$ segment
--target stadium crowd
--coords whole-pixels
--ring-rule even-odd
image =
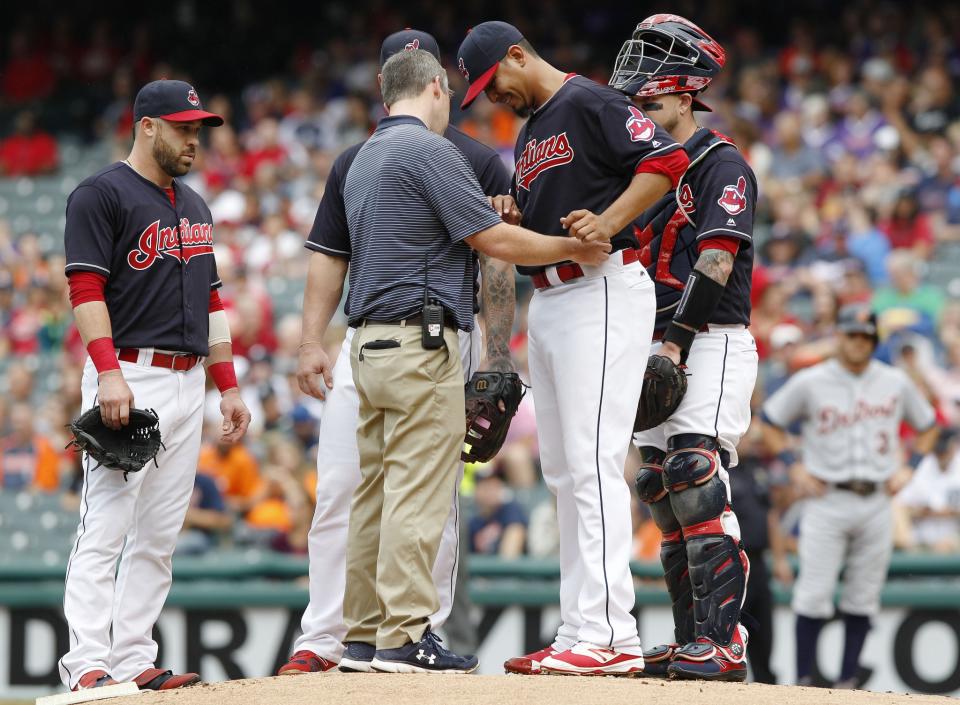
[[[64,16],[45,29],[25,15],[0,37],[0,190],[13,195],[24,180],[79,179],[65,148],[103,155],[103,165],[125,155],[131,139],[133,97],[141,83],[160,76],[193,80],[206,97],[206,108],[227,117],[227,126],[207,133],[205,146],[187,181],[208,200],[215,220],[216,256],[245,400],[254,418],[244,445],[221,448],[206,430],[195,494],[180,550],[198,553],[235,542],[259,543],[279,551],[305,553],[315,487],[324,477],[314,464],[321,405],[299,393],[295,377],[300,298],[308,256],[303,246],[333,160],[342,149],[366,138],[382,114],[376,79],[378,45],[385,34],[411,23],[435,33],[450,59],[467,25],[438,2],[427,1],[412,19],[379,8],[374,22],[365,3],[329,11],[326,40],[294,39],[270,72],[242,69],[256,51],[232,72],[216,73],[222,59],[199,68],[182,47],[169,49],[145,20],[119,32],[106,21]],[[830,24],[798,19],[776,36],[721,9],[703,10],[681,1],[676,10],[696,19],[725,45],[730,63],[705,98],[715,111],[702,115],[703,123],[732,137],[757,173],[759,182],[752,326],[762,362],[754,409],[794,371],[828,357],[836,312],[846,302],[870,302],[881,318],[881,357],[904,368],[925,389],[945,427],[960,425],[960,11],[956,6],[855,2]],[[65,288],[61,232],[42,231],[30,220],[8,218],[0,215],[0,494],[28,490],[63,494],[65,507],[76,506],[80,460],[66,446],[65,424],[80,411],[79,379],[85,353],[74,325]],[[551,498],[540,480],[534,408],[528,394],[502,453],[489,466],[469,467],[464,483],[471,551],[508,557],[557,553]],[[552,62],[605,82],[617,49],[635,23],[594,8],[579,26],[543,1],[502,15],[519,26]],[[903,495],[900,547],[956,552],[960,525],[960,465],[955,438],[948,433]],[[743,471],[758,507],[774,512],[787,538],[796,527],[797,505],[786,474],[751,431],[741,452]],[[521,121],[508,110],[481,99],[468,117],[451,110],[460,127],[500,151],[509,166]],[[643,504],[636,504],[636,558],[656,558],[660,538]],[[518,315],[511,346],[518,371],[525,376],[525,312],[531,285],[518,276]],[[342,316],[327,343],[334,358],[346,323]],[[249,19],[236,9],[231,21],[250,35]],[[210,394],[207,422],[217,424],[217,395]],[[774,575],[788,582],[790,565],[780,560]],[[451,69],[451,85],[463,89],[461,77]],[[204,10],[183,2],[180,14]],[[199,40],[187,31],[185,46]]]

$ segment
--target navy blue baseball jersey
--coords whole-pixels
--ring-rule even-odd
[[[626,190],[636,173],[650,166],[650,162],[682,149],[669,134],[633,105],[623,93],[575,74],[547,101],[532,113],[518,137],[515,153],[516,167],[512,192],[522,214],[522,226],[547,235],[567,236],[559,220],[574,209],[586,209],[600,214]],[[612,239],[613,250],[637,246],[632,226],[627,226]],[[519,272],[530,274],[542,271],[543,267],[518,267]]]
[[[343,183],[351,165],[364,143],[359,143],[342,152],[334,162],[327,180],[326,187],[305,247],[333,256],[350,259],[351,248],[343,197]],[[500,157],[494,150],[472,138],[453,126],[449,126],[443,136],[452,142],[466,158],[475,173],[484,194],[491,196],[509,193],[510,177]]]
[[[81,182],[67,199],[65,235],[66,272],[87,271],[106,276],[105,299],[110,318],[116,348],[155,348],[207,356],[208,352],[210,291],[220,286],[213,254],[213,222],[209,208],[197,193],[177,179],[173,180],[174,206],[164,189],[136,173],[128,164],[118,161]]]
[[[698,241],[717,237],[735,238],[740,241],[732,272],[709,323],[749,325],[751,309],[750,293],[754,253],[752,238],[757,186],[753,172],[732,142],[705,128],[699,128],[684,146],[690,159],[690,165],[679,181],[676,190],[667,194],[641,215],[636,229],[641,248],[641,260],[656,283],[657,311],[655,330],[664,331],[672,318],[688,278],[699,256]]]

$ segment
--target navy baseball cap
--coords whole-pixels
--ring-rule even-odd
[[[849,304],[840,310],[837,317],[837,328],[841,333],[854,334],[865,334],[876,338],[878,334],[877,317],[867,304]]]
[[[221,116],[203,110],[198,94],[190,84],[177,80],[160,79],[149,83],[142,87],[135,98],[134,107],[134,119],[137,123],[144,117],[159,118],[175,122],[184,122],[200,120],[207,126],[219,126],[224,124],[224,120]]]
[[[414,50],[418,49],[428,51],[439,61],[441,61],[439,47],[434,37],[426,32],[407,28],[390,35],[384,39],[380,52],[380,66],[382,67],[391,56],[405,50]]]
[[[523,40],[523,36],[517,28],[510,24],[500,21],[488,21],[473,27],[459,47],[458,54],[458,69],[470,85],[460,107],[465,110],[489,84],[495,74],[500,61],[504,58],[509,48]]]

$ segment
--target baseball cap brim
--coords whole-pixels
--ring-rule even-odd
[[[461,104],[461,109],[467,109],[472,103],[487,87],[493,78],[500,64],[497,62],[470,84],[465,96]]]
[[[188,110],[157,116],[162,119],[173,122],[186,122],[200,120],[207,126],[220,126],[224,124],[224,119],[219,115],[201,110]]]

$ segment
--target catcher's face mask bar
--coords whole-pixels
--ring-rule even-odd
[[[624,42],[617,56],[609,85],[621,91],[641,81],[647,79],[657,76],[667,66],[695,66],[700,57],[700,51],[696,48],[680,41],[674,36],[653,27],[645,27],[636,29],[631,39]]]

